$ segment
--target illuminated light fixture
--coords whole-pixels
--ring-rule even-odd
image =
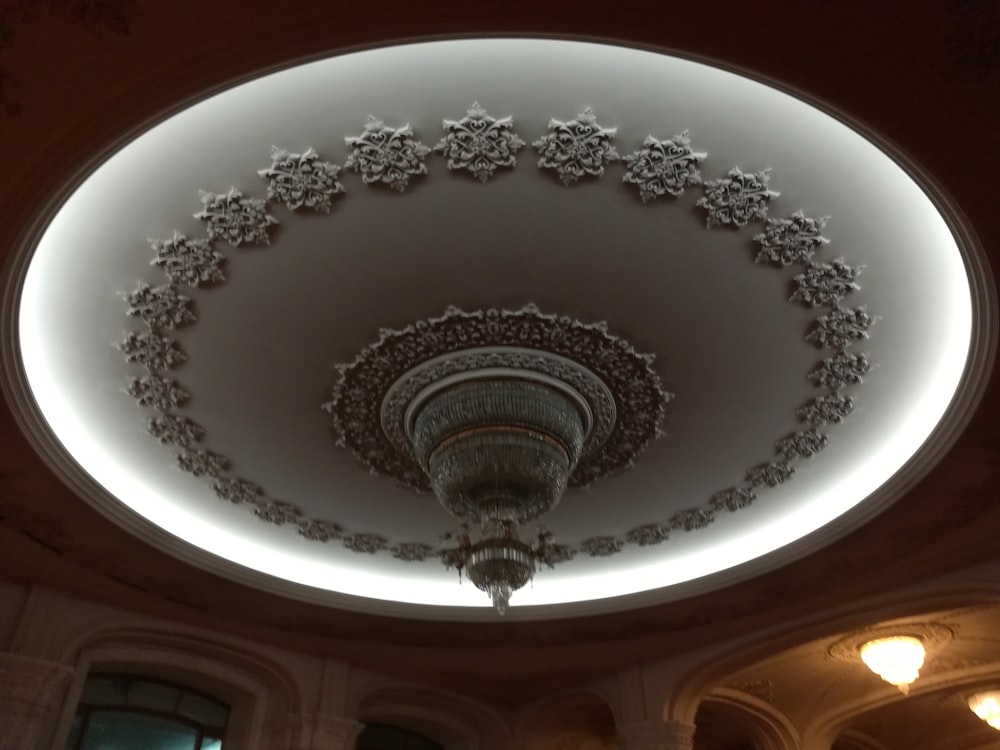
[[[1000,690],[990,690],[977,693],[967,698],[968,706],[978,717],[984,721],[991,727],[1000,731]]]
[[[865,665],[885,681],[895,686],[904,694],[909,694],[910,685],[919,677],[919,670],[923,665],[926,653],[921,639],[910,636],[895,636],[868,641],[860,647],[860,655]]]

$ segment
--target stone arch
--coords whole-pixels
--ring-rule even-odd
[[[796,750],[800,745],[798,731],[792,722],[777,708],[765,700],[740,691],[727,688],[717,688],[703,699],[696,715],[696,724],[701,731],[707,723],[703,719],[706,712],[713,711],[722,717],[731,721],[733,726],[739,727],[758,750]]]
[[[611,750],[620,746],[617,740],[617,718],[611,705],[605,696],[593,691],[573,691],[547,697],[530,705],[521,715],[516,728],[517,747],[527,750]]]
[[[110,626],[81,636],[64,648],[63,660],[76,666],[76,677],[68,693],[56,738],[56,748],[65,741],[87,675],[93,672],[114,672],[164,679],[205,692],[230,705],[230,717],[226,741],[247,750],[262,750],[287,746],[289,717],[301,713],[301,697],[294,678],[276,663],[252,651],[208,638],[203,634],[182,634],[151,628]]]
[[[767,630],[752,640],[734,640],[733,645],[709,653],[677,678],[665,700],[662,714],[693,723],[700,701],[723,682],[727,677],[771,656],[804,643],[879,622],[918,616],[928,612],[996,602],[1000,599],[1000,591],[994,581],[941,579],[928,586],[922,586],[874,599],[854,601],[838,610],[818,610],[806,617],[784,623],[781,627]]]
[[[389,686],[374,689],[360,699],[352,713],[361,722],[376,722],[390,724],[419,733],[439,743],[448,750],[502,750],[510,747],[510,731],[505,721],[493,711],[467,698],[442,691],[402,686]]]

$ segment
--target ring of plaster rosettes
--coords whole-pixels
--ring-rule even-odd
[[[853,349],[867,338],[876,319],[862,307],[845,307],[844,300],[860,288],[856,282],[863,268],[838,258],[828,261],[813,259],[830,241],[821,234],[829,217],[810,217],[797,210],[786,218],[767,218],[768,205],[780,194],[769,187],[770,169],[746,173],[736,166],[715,180],[703,181],[698,168],[708,154],[694,151],[687,131],[663,140],[648,134],[635,151],[621,158],[615,149],[616,129],[603,127],[589,108],[570,121],[550,120],[547,131],[533,143],[539,154],[537,165],[571,186],[579,180],[601,178],[609,165],[624,163],[623,183],[637,188],[642,202],[678,198],[688,187],[699,186],[704,193],[694,204],[707,212],[706,228],[763,226],[752,239],[757,247],[755,261],[781,268],[797,266],[791,301],[821,312],[804,337],[822,351],[818,364],[805,375],[817,388],[816,396],[795,411],[802,428],[775,441],[770,457],[747,470],[742,484],[720,489],[699,505],[615,535],[595,536],[568,547],[567,559],[577,553],[600,557],[615,554],[627,544],[645,546],[662,543],[673,530],[693,531],[709,525],[718,513],[739,511],[757,500],[759,492],[790,480],[797,462],[808,459],[828,445],[825,428],[848,417],[855,407],[848,389],[858,385],[871,368],[868,356]],[[155,413],[148,421],[148,433],[176,450],[177,466],[195,476],[207,478],[218,498],[246,507],[265,523],[295,525],[304,539],[338,542],[358,553],[388,551],[399,560],[416,561],[439,557],[439,549],[426,541],[396,541],[367,530],[348,530],[335,520],[307,517],[294,502],[273,498],[227,457],[212,450],[204,429],[183,413],[190,396],[181,378],[172,377],[187,359],[179,342],[169,334],[197,322],[189,291],[225,283],[223,246],[268,245],[270,230],[279,222],[267,212],[267,203],[280,203],[292,211],[330,212],[333,202],[344,197],[340,166],[322,159],[312,148],[297,154],[272,146],[271,165],[259,171],[266,185],[266,198],[249,197],[234,187],[223,193],[201,191],[202,210],[194,215],[205,223],[206,236],[193,239],[177,232],[170,238],[151,239],[154,265],[165,273],[165,284],[141,285],[126,294],[127,314],[144,322],[144,329],[128,331],[118,345],[128,361],[144,370],[126,388],[139,404]],[[516,164],[516,154],[527,145],[515,132],[512,117],[495,118],[475,103],[460,120],[443,120],[444,136],[433,149],[418,141],[409,125],[392,126],[370,116],[359,135],[344,138],[349,154],[343,167],[359,174],[364,184],[387,186],[400,192],[427,173],[427,161],[435,152],[445,157],[448,170],[467,173],[485,184]]]

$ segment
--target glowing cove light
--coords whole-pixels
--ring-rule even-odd
[[[910,685],[919,677],[919,670],[923,665],[925,657],[925,649],[920,639],[909,636],[895,636],[870,641],[861,646],[860,655],[867,667],[885,681],[895,686],[904,694],[909,694]]]

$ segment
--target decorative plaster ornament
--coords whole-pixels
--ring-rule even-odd
[[[789,480],[796,470],[786,461],[776,461],[755,466],[748,470],[745,479],[752,487],[760,487],[765,486],[774,487]]]
[[[710,509],[694,508],[676,512],[669,520],[669,527],[676,530],[692,531],[706,527],[714,521],[714,512]]]
[[[794,277],[797,287],[789,300],[796,302],[801,302],[813,307],[838,305],[846,296],[861,289],[856,280],[863,270],[863,266],[852,266],[846,263],[842,257],[828,263],[809,263],[805,272]]]
[[[570,186],[584,176],[602,177],[606,165],[618,161],[619,156],[613,143],[618,128],[603,128],[597,121],[592,109],[588,107],[574,119],[566,122],[550,118],[547,133],[532,144],[539,151],[538,168],[556,170],[565,186]]]
[[[169,444],[184,448],[189,448],[202,439],[205,433],[204,428],[187,418],[168,413],[160,415],[149,420],[147,432],[162,443]]]
[[[360,136],[346,137],[345,141],[351,152],[344,166],[360,173],[365,184],[384,183],[401,193],[405,190],[412,176],[427,174],[427,168],[424,159],[432,150],[414,138],[409,124],[396,128],[387,125],[376,117],[370,115]]]
[[[686,187],[701,183],[701,177],[697,167],[708,155],[703,152],[694,152],[686,130],[670,139],[660,140],[649,134],[643,142],[643,148],[623,157],[626,167],[623,182],[638,185],[643,203],[665,195],[680,196]]]
[[[137,363],[153,373],[175,367],[186,361],[186,356],[180,349],[175,341],[152,331],[128,332],[118,346],[125,356],[127,362]]]
[[[258,518],[268,523],[280,526],[287,523],[295,524],[302,515],[302,511],[295,505],[287,502],[270,500],[253,502],[254,513]]]
[[[870,371],[871,365],[864,353],[858,354],[842,351],[832,357],[826,358],[815,369],[809,373],[809,377],[819,386],[831,390],[842,388],[849,385],[860,385],[863,381],[863,376]]]
[[[381,535],[370,533],[361,533],[359,534],[353,534],[342,538],[344,546],[355,552],[363,554],[374,554],[379,551],[384,550],[388,548],[388,541]]]
[[[156,330],[165,328],[170,329],[178,328],[196,322],[197,318],[190,309],[191,299],[178,293],[173,287],[166,285],[151,287],[142,283],[136,290],[127,294],[126,299],[128,304],[127,315],[140,318],[152,329]]]
[[[579,547],[582,552],[592,557],[605,557],[613,555],[621,551],[624,545],[623,541],[611,536],[598,536],[589,538],[580,543]]]
[[[448,158],[447,165],[449,170],[467,170],[485,184],[499,167],[513,168],[516,164],[515,153],[525,146],[525,142],[513,131],[513,121],[511,116],[498,119],[491,116],[476,102],[467,111],[467,115],[458,121],[444,119],[443,126],[448,134],[433,148]]]
[[[225,282],[225,276],[221,267],[225,260],[225,256],[211,248],[210,240],[204,239],[189,239],[183,234],[175,231],[171,240],[149,240],[156,255],[150,264],[157,266],[164,272],[171,283],[194,287]]]
[[[279,221],[266,213],[264,199],[244,197],[242,192],[233,187],[227,193],[219,194],[201,190],[199,194],[204,208],[193,216],[205,222],[209,238],[222,240],[233,246],[248,244],[269,245],[268,229]]]
[[[821,426],[832,423],[838,424],[851,414],[854,408],[854,401],[852,397],[837,393],[833,393],[816,397],[806,405],[797,410],[796,414],[804,421],[813,426]]]
[[[133,378],[127,389],[128,394],[135,398],[140,406],[152,408],[162,412],[167,412],[175,408],[179,408],[190,399],[190,394],[173,381],[153,374],[137,378]]]
[[[815,429],[797,432],[777,441],[776,446],[776,452],[781,455],[787,460],[793,460],[797,458],[808,458],[814,455],[825,447],[829,440],[827,435],[821,434]]]
[[[427,544],[421,543],[401,543],[392,546],[390,549],[394,558],[407,562],[418,562],[423,561],[434,555],[434,548]]]
[[[581,486],[630,465],[660,431],[670,397],[652,366],[653,356],[637,352],[627,341],[608,332],[606,323],[583,323],[567,317],[544,314],[531,305],[515,310],[480,310],[467,312],[451,307],[441,316],[398,329],[383,329],[378,340],[360,352],[351,363],[338,365],[339,376],[331,401],[323,406],[331,414],[339,442],[352,451],[359,462],[379,474],[389,476],[421,492],[431,488],[410,447],[406,411],[417,393],[443,378],[493,368],[528,371],[564,382],[583,399],[590,414],[589,436],[579,462],[569,479],[570,486]]]
[[[717,511],[726,510],[730,512],[735,512],[751,505],[757,498],[754,488],[750,487],[730,488],[714,493],[709,502],[709,506],[712,510]]]
[[[245,479],[233,478],[226,478],[216,481],[213,485],[213,490],[218,497],[235,504],[241,504],[245,503],[256,504],[264,499],[264,492],[260,485]]]
[[[737,166],[729,171],[727,177],[704,183],[705,195],[697,200],[696,205],[705,208],[708,212],[706,223],[707,228],[714,228],[725,224],[742,227],[753,221],[762,221],[766,218],[768,202],[781,194],[769,189],[770,169],[761,170],[755,173],[744,173]]]
[[[340,539],[344,533],[344,528],[339,524],[332,521],[312,519],[301,519],[297,521],[300,536],[313,541],[326,542],[331,540]]]
[[[272,166],[257,173],[266,179],[268,184],[267,193],[268,200],[280,201],[290,209],[295,210],[304,206],[325,213],[330,213],[332,195],[345,192],[344,188],[337,180],[341,168],[326,161],[321,161],[315,150],[311,148],[300,154],[289,152],[273,145],[271,150]]]
[[[637,526],[625,533],[625,540],[630,543],[643,547],[662,543],[667,540],[669,536],[669,527],[654,523]]]
[[[835,349],[842,349],[859,341],[869,338],[869,329],[876,322],[876,318],[868,313],[864,307],[849,309],[837,307],[832,312],[817,319],[816,326],[807,334],[806,339],[824,348]]]
[[[183,470],[197,477],[220,477],[228,467],[230,461],[225,457],[209,451],[200,449],[189,449],[176,455],[177,465]]]
[[[801,210],[793,213],[790,219],[768,219],[765,231],[755,236],[754,240],[762,246],[755,259],[757,263],[769,263],[784,266],[810,261],[817,250],[830,241],[820,234],[831,217],[807,218]]]

